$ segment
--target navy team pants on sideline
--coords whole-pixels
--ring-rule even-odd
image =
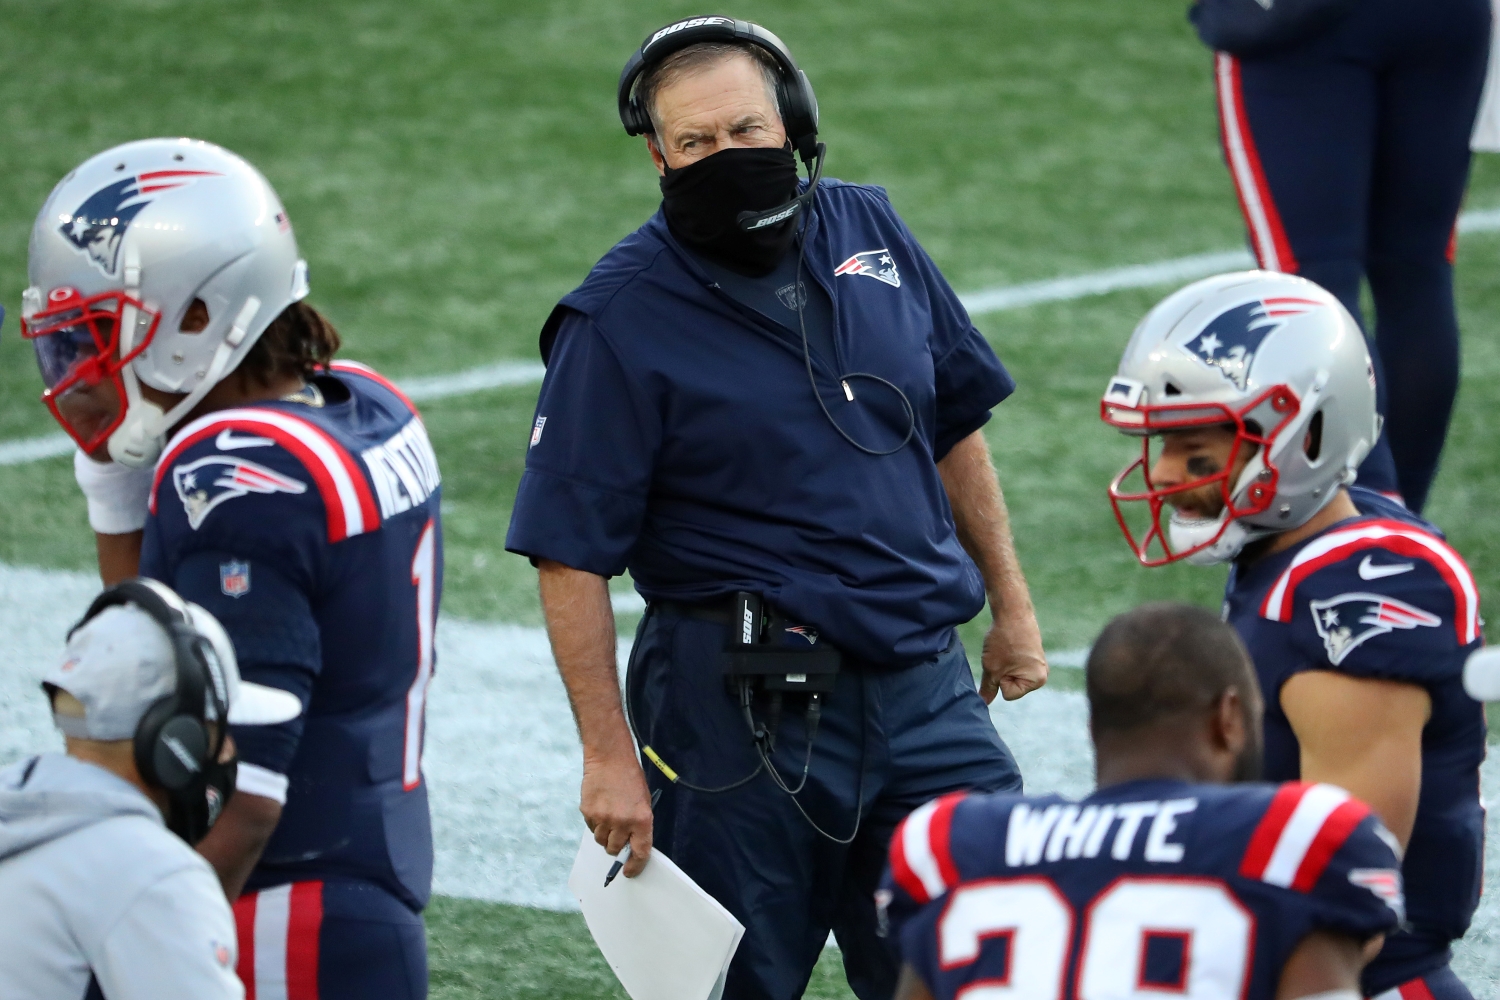
[[[1411,509],[1421,511],[1437,468],[1459,380],[1459,336],[1453,297],[1454,231],[1470,163],[1469,141],[1487,67],[1491,17],[1489,0],[1361,0],[1337,26],[1289,49],[1253,58],[1216,55],[1218,104],[1225,157],[1238,192],[1254,252],[1262,268],[1299,274],[1329,289],[1360,320],[1360,283],[1367,276],[1375,308],[1375,351],[1386,432],[1360,471],[1360,485],[1401,495]]]
[[[1472,993],[1446,964],[1441,968],[1376,995],[1370,1000],[1474,1000]]]
[[[959,789],[1020,790],[1021,776],[979,696],[962,646],[956,639],[945,653],[905,670],[882,670],[846,660],[816,735],[810,777],[798,800],[816,822],[835,837],[848,839],[860,814],[859,832],[850,845],[836,844],[815,832],[790,798],[763,773],[738,788],[712,795],[671,783],[652,763],[642,761],[652,789],[663,793],[656,810],[654,843],[747,927],[725,983],[724,1000],[792,1000],[802,995],[831,928],[839,942],[849,983],[861,1000],[885,1000],[893,994],[899,966],[891,945],[877,934],[874,896],[894,826],[913,809],[940,794]],[[750,775],[758,762],[748,727],[724,683],[720,658],[727,637],[724,624],[678,616],[652,608],[638,629],[627,686],[636,734],[687,782],[712,789]],[[790,787],[799,782],[806,753],[804,699],[787,697],[772,759]]]
[[[427,996],[428,979],[425,928],[421,917],[379,886],[358,880],[301,881],[243,894],[234,904],[239,950],[237,971],[246,990],[246,1000],[421,1000]]]

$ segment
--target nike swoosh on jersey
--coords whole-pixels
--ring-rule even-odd
[[[1373,580],[1401,574],[1411,571],[1415,568],[1415,563],[1406,563],[1383,565],[1375,565],[1368,554],[1360,563],[1358,567],[1358,575],[1365,580]]]
[[[241,437],[235,436],[232,430],[227,428],[219,432],[215,440],[216,447],[220,450],[229,450],[269,446],[275,444],[271,438],[250,435]]]

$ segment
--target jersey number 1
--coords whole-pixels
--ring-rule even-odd
[[[1078,1000],[1127,1000],[1171,994],[1193,1000],[1243,997],[1246,991],[1255,920],[1221,882],[1207,879],[1126,877],[1117,880],[1093,900],[1085,912],[1076,994]],[[1008,955],[1004,976],[972,980],[956,994],[966,1000],[1007,1000],[1020,997],[1057,1000],[1066,993],[1064,981],[1073,934],[1074,910],[1046,877],[981,881],[955,890],[938,925],[939,961],[944,972],[974,963],[987,939],[1000,939]],[[1176,982],[1148,982],[1146,964],[1155,937],[1175,946]]]
[[[426,697],[433,671],[435,618],[434,605],[436,558],[435,523],[429,519],[417,544],[411,567],[411,577],[416,593],[416,619],[418,643],[418,659],[415,678],[407,694],[403,768],[403,788],[409,792],[421,783],[421,764]]]

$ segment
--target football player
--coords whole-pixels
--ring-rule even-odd
[[[1364,973],[1366,996],[1465,1000],[1471,995],[1449,968],[1450,942],[1466,933],[1481,886],[1483,823],[1478,771],[1487,743],[1482,707],[1463,689],[1464,660],[1482,643],[1477,590],[1469,570],[1438,529],[1372,491],[1353,486],[1356,470],[1379,433],[1371,362],[1358,327],[1336,298],[1303,278],[1245,271],[1206,279],[1169,296],[1139,324],[1101,403],[1104,421],[1142,440],[1142,454],[1109,487],[1119,522],[1143,564],[1232,562],[1223,613],[1249,647],[1266,699],[1266,777],[1329,782],[1368,802],[1402,843],[1409,919]]]
[[[1249,656],[1231,629],[1202,608],[1156,603],[1122,615],[1108,625],[1090,652],[1085,674],[1099,790],[1077,803],[1055,795],[955,794],[924,805],[905,820],[892,843],[882,901],[905,962],[897,1000],[1003,997],[1116,999],[1167,993],[1203,998],[1358,1000],[1359,970],[1402,915],[1396,841],[1365,804],[1329,784],[1221,784],[1255,774],[1260,764],[1262,702]]]
[[[395,386],[362,365],[331,361],[339,338],[327,320],[305,303],[306,271],[284,209],[269,183],[246,161],[214,145],[182,139],[133,142],[96,155],[68,175],[50,194],[32,231],[22,330],[35,346],[50,409],[80,446],[75,465],[90,506],[105,577],[138,568],[211,611],[229,632],[246,679],[295,693],[307,711],[289,724],[233,731],[241,752],[239,791],[201,847],[237,906],[240,977],[256,997],[399,998],[426,996],[427,971],[421,911],[430,897],[432,850],[427,794],[421,766],[425,698],[433,667],[433,634],[442,579],[438,467],[417,411]]]

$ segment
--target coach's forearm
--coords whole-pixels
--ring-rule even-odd
[[[548,560],[539,560],[540,593],[554,657],[566,688],[579,731],[585,759],[612,759],[622,755],[634,757],[634,747],[623,713],[616,662],[616,632],[606,579]]]
[[[955,445],[937,465],[949,499],[960,543],[979,567],[994,617],[1034,614],[1028,588],[1016,554],[1003,495],[982,430],[977,430]]]

